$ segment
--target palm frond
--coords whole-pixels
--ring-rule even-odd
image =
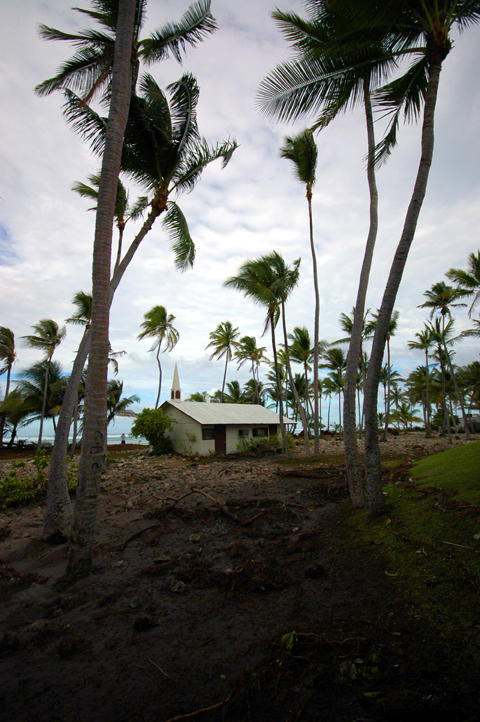
[[[144,213],[150,204],[150,199],[146,196],[140,196],[136,201],[131,207],[129,211],[129,216],[132,220],[136,220],[141,217],[142,217]]]
[[[167,211],[163,216],[162,222],[169,234],[175,258],[175,264],[178,270],[184,271],[193,266],[195,258],[195,246],[190,234],[187,221],[179,206],[170,200]]]
[[[173,138],[178,148],[178,154],[181,155],[194,143],[199,139],[196,111],[199,97],[199,88],[196,80],[190,73],[186,73],[177,81],[167,86],[170,93],[170,110],[172,122],[172,132]]]
[[[199,0],[190,6],[178,23],[168,23],[162,28],[156,31],[150,38],[142,40],[140,44],[141,48],[139,52],[145,62],[150,63],[168,57],[170,53],[180,63],[182,59],[182,55],[187,45],[194,46],[217,28],[217,24],[210,11],[210,0]]]
[[[69,59],[59,68],[57,74],[39,84],[35,88],[35,92],[41,96],[49,95],[56,90],[70,90],[84,96],[91,96],[93,90],[97,90],[109,84],[110,78],[110,69],[113,62],[113,43],[105,50],[101,51],[94,48],[84,48]]]
[[[92,150],[95,154],[100,155],[103,153],[105,143],[106,127],[106,119],[102,117],[95,112],[76,95],[70,91],[66,90],[65,93],[64,113],[67,120],[78,133],[89,143]]]
[[[206,140],[203,139],[190,149],[188,156],[179,163],[176,169],[172,180],[173,184],[171,190],[182,191],[191,191],[199,179],[204,169],[211,163],[220,158],[223,160],[222,168],[227,165],[238,145],[235,140],[228,140],[218,144],[214,147],[209,146]]]

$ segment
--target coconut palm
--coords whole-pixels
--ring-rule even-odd
[[[6,373],[7,375],[3,402],[8,397],[10,388],[11,374],[12,367],[16,359],[15,342],[14,333],[7,327],[0,326],[0,375]],[[0,412],[0,448],[3,444],[3,437],[5,418],[4,414]]]
[[[451,309],[455,307],[466,306],[458,301],[464,295],[462,291],[449,286],[442,281],[432,285],[431,289],[424,292],[427,300],[418,307],[430,308],[430,319],[436,313],[440,314],[441,320],[441,341],[454,386],[456,395],[460,406],[466,437],[469,438],[469,426],[467,422],[463,398],[459,388],[449,352],[447,348],[448,335],[452,331],[453,325]],[[447,315],[449,319],[448,329],[447,331],[446,321]]]
[[[390,340],[395,333],[398,324],[399,312],[394,310],[391,315],[388,325],[385,338],[387,353],[387,362],[385,367],[387,372],[386,394],[385,417],[385,423],[382,435],[381,441],[387,442],[387,435],[389,419],[390,403],[390,381],[391,367]],[[378,317],[378,314],[373,314],[373,319],[369,322],[367,322],[366,331],[367,336],[371,336],[375,329]]]
[[[129,108],[132,79],[132,50],[135,20],[136,0],[126,0],[119,4],[114,50],[111,90],[99,188],[92,265],[92,310],[91,343],[87,376],[82,447],[80,458],[74,522],[69,552],[67,574],[71,579],[90,573],[92,548],[96,519],[98,490],[106,456],[107,374],[109,339],[110,277],[112,229],[115,207],[117,183],[119,175],[123,144]]]
[[[200,178],[203,171],[211,162],[221,158],[225,167],[236,147],[235,142],[229,141],[210,147],[205,140],[199,139],[196,114],[199,92],[195,79],[188,74],[169,86],[170,103],[151,78],[143,88],[143,97],[135,99],[136,111],[130,115],[126,159],[129,174],[137,180],[147,192],[149,212],[142,226],[113,272],[110,282],[110,303],[123,276],[141,243],[162,213],[164,226],[172,239],[176,266],[183,271],[194,262],[195,250],[186,220],[177,204],[170,201],[170,195],[184,191],[191,191]],[[49,485],[56,488],[55,495],[64,499],[64,504],[47,505],[44,527],[44,538],[60,538],[70,535],[70,521],[66,469],[68,434],[82,372],[88,355],[91,341],[89,332],[82,340],[76,356],[60,417],[50,468]],[[85,106],[71,98],[72,107],[77,107],[79,123],[83,117],[91,120],[100,140],[95,146],[98,151],[102,148],[105,124],[103,119]]]
[[[316,180],[317,148],[311,131],[306,130],[294,137],[286,137],[281,150],[281,156],[293,163],[298,180],[305,184],[308,209],[310,250],[312,259],[315,304],[314,309],[314,335],[313,358],[313,387],[314,409],[313,417],[314,421],[314,455],[319,455],[319,406],[318,383],[319,341],[320,296],[319,291],[317,261],[313,230],[312,195],[312,190]]]
[[[235,358],[237,362],[237,368],[240,368],[246,362],[250,360],[252,377],[252,381],[255,391],[253,398],[255,399],[254,403],[261,404],[261,385],[259,379],[259,368],[261,361],[266,359],[264,353],[267,347],[258,347],[255,336],[242,336],[237,344],[235,351]]]
[[[162,380],[162,370],[160,358],[160,353],[173,350],[179,339],[179,331],[172,325],[175,318],[174,314],[168,314],[164,306],[157,305],[144,314],[144,320],[141,325],[143,331],[136,337],[140,340],[146,337],[150,337],[156,339],[149,351],[156,351],[156,357],[159,373],[159,381],[155,409],[158,408],[160,399]]]
[[[34,90],[40,95],[48,95],[55,91],[71,90],[79,94],[84,102],[88,104],[95,95],[107,101],[110,95],[115,42],[119,9],[119,0],[92,0],[93,10],[73,8],[95,21],[102,27],[100,31],[89,29],[72,34],[41,24],[39,28],[41,37],[47,40],[66,41],[78,48],[76,54],[61,66],[56,75],[40,83]],[[136,85],[140,60],[149,64],[158,60],[163,60],[171,56],[180,62],[187,45],[194,46],[217,28],[216,22],[210,12],[210,0],[200,0],[192,4],[180,20],[175,23],[170,22],[156,31],[150,37],[140,40],[139,36],[146,14],[147,0],[137,0],[132,47],[133,82],[132,87]]]
[[[46,407],[49,375],[49,370],[55,350],[64,338],[66,332],[65,327],[61,327],[54,321],[50,319],[43,319],[33,326],[34,334],[23,336],[29,346],[44,351],[46,364],[44,375],[43,398],[40,419],[40,425],[37,445],[40,446],[42,442],[43,428]]]
[[[237,327],[233,327],[230,321],[226,321],[218,324],[215,330],[209,333],[210,340],[206,348],[212,347],[213,349],[210,359],[215,359],[225,358],[225,362],[222,385],[221,392],[221,401],[223,402],[228,363],[232,358],[237,344],[236,340],[239,335],[239,331]]]
[[[470,317],[475,306],[480,299],[480,250],[475,253],[470,253],[468,257],[468,266],[467,270],[451,268],[446,274],[447,278],[457,284],[457,290],[460,291],[462,296],[473,296],[473,300],[468,311]]]
[[[41,420],[43,412],[44,418],[51,419],[55,432],[56,428],[55,418],[58,414],[62,403],[66,380],[62,375],[60,364],[53,360],[45,359],[34,364],[22,373],[22,377],[16,387],[23,397],[25,402],[25,407],[29,410],[30,420],[35,421]],[[46,382],[46,398],[45,395],[45,378]]]
[[[431,412],[430,401],[430,390],[429,367],[429,351],[433,343],[433,339],[431,333],[425,325],[422,331],[415,333],[416,341],[409,341],[407,346],[411,349],[423,350],[425,354],[425,434],[428,439],[431,435],[431,431],[430,416]]]
[[[345,373],[347,361],[344,351],[339,347],[329,347],[323,355],[324,361],[320,366],[322,368],[326,368],[330,370],[328,377],[332,383],[330,386],[330,393],[334,387],[334,392],[338,394],[339,410],[339,426],[342,427],[341,400],[341,396],[344,391],[345,385]]]
[[[18,428],[30,424],[32,412],[32,408],[18,388],[13,388],[6,398],[0,403],[0,412],[5,420],[5,425],[10,434],[10,438],[8,443],[8,447],[13,447]]]
[[[393,52],[414,59],[404,74],[384,87],[376,96],[381,108],[392,114],[390,130],[382,150],[387,150],[395,138],[401,113],[405,111],[406,117],[417,118],[423,102],[423,118],[420,159],[412,196],[407,211],[402,232],[391,266],[380,309],[372,345],[365,395],[366,421],[366,498],[369,514],[373,516],[384,509],[384,497],[381,490],[381,470],[376,417],[376,402],[385,341],[389,323],[426,191],[433,154],[435,109],[442,66],[452,47],[450,33],[455,27],[461,30],[480,20],[480,1],[463,2],[448,0],[440,4],[435,0],[406,3],[401,0],[390,0],[381,6],[374,2],[361,3],[363,12],[352,21],[352,31],[361,32],[363,27],[367,30],[373,26],[386,40]]]
[[[281,382],[279,372],[277,347],[275,333],[276,323],[281,314],[283,323],[285,346],[287,346],[287,335],[285,321],[285,303],[298,280],[298,270],[300,259],[295,260],[292,268],[288,267],[279,252],[273,251],[272,253],[254,260],[250,260],[243,263],[237,276],[229,277],[224,284],[242,292],[255,303],[264,306],[267,310],[264,333],[270,326],[276,383],[276,391],[278,398],[283,450],[288,454],[288,449],[283,419],[283,407]],[[289,365],[287,356],[287,370]],[[306,426],[305,418],[304,431]],[[289,373],[291,377],[291,368]]]
[[[354,311],[354,320],[347,363],[345,398],[345,428],[344,439],[350,495],[355,506],[363,505],[363,482],[357,450],[355,419],[355,392],[358,359],[361,355],[362,321],[365,309],[365,302],[378,225],[378,194],[374,168],[376,153],[371,94],[394,64],[394,60],[385,41],[385,34],[376,32],[374,28],[363,28],[363,32],[352,39],[347,36],[351,25],[351,8],[330,0],[306,0],[308,19],[276,10],[272,15],[287,39],[293,44],[297,57],[290,62],[278,66],[261,84],[259,96],[262,106],[267,113],[282,120],[296,119],[307,114],[319,114],[313,127],[322,129],[343,110],[363,100],[367,133],[367,177],[370,199],[370,221]],[[353,15],[360,15],[357,6]]]
[[[136,394],[128,397],[122,397],[123,391],[123,382],[114,379],[108,381],[107,392],[107,426],[114,420],[116,416],[129,417],[131,418],[136,416],[136,412],[128,408],[135,403],[139,403],[140,399]]]

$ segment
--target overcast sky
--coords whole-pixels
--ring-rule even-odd
[[[278,63],[290,58],[291,50],[269,15],[276,5],[268,0],[212,0],[212,9],[220,28],[199,46],[189,50],[182,66],[171,60],[149,68],[162,88],[188,70],[197,77],[200,88],[198,119],[200,133],[212,142],[234,137],[240,145],[227,168],[210,167],[192,193],[179,199],[197,248],[195,267],[183,274],[176,272],[166,235],[159,222],[144,241],[117,291],[111,314],[111,346],[124,351],[119,374],[127,394],[139,394],[143,407],[154,404],[158,372],[148,339],[136,341],[144,313],[155,305],[164,305],[174,316],[181,339],[171,354],[163,354],[164,382],[162,397],[168,397],[174,362],[178,364],[184,399],[192,391],[212,391],[221,385],[223,362],[209,361],[208,336],[225,319],[260,342],[265,313],[222,283],[246,261],[277,249],[289,263],[301,256],[301,280],[287,307],[288,326],[305,325],[313,332],[313,291],[304,187],[295,179],[289,163],[278,156],[284,136],[302,130],[313,118],[286,126],[265,118],[255,105],[259,82]],[[70,32],[86,27],[86,19],[62,0],[3,0],[0,33],[0,82],[2,106],[0,121],[0,244],[1,324],[14,330],[18,349],[17,374],[40,357],[21,340],[41,318],[51,318],[61,323],[74,312],[71,300],[77,290],[90,291],[94,214],[86,209],[91,205],[71,191],[71,184],[98,170],[98,161],[61,116],[61,95],[39,98],[33,92],[34,85],[54,74],[61,62],[73,54],[69,44],[41,41],[38,35],[39,22]],[[442,71],[437,112],[435,153],[427,194],[396,306],[400,313],[398,331],[392,342],[392,364],[405,375],[424,359],[406,346],[429,316],[420,308],[424,290],[443,278],[449,267],[466,267],[468,253],[479,249],[480,203],[479,145],[480,88],[477,75],[480,64],[479,27],[458,37]],[[321,337],[331,342],[342,335],[338,321],[341,312],[352,312],[368,224],[368,197],[364,160],[366,141],[362,114],[360,110],[341,117],[317,137],[318,167],[313,206],[321,292]],[[380,224],[367,304],[372,310],[378,308],[411,193],[419,157],[420,129],[419,125],[403,127],[397,149],[379,172]],[[186,0],[150,0],[143,37],[170,20],[178,20],[190,3]],[[67,337],[54,355],[68,372],[82,331],[69,324]],[[457,345],[457,364],[478,360],[478,341],[464,341]],[[303,12],[300,0],[277,1],[278,8]],[[232,364],[228,379],[248,380],[248,367],[237,372]],[[458,310],[457,332],[469,326],[465,310]],[[132,226],[125,234],[131,240],[136,229]],[[270,347],[268,335],[261,344]]]

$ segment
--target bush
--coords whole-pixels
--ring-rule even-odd
[[[40,501],[46,497],[47,489],[47,478],[46,469],[48,465],[48,457],[44,448],[38,448],[32,461],[37,473],[30,476],[27,466],[24,461],[14,462],[11,469],[7,475],[0,479],[0,508],[25,506]],[[76,469],[71,461],[67,465],[67,480],[69,491],[75,490],[77,484]]]
[[[148,441],[155,455],[167,454],[173,452],[173,445],[170,439],[165,436],[165,431],[173,429],[173,421],[160,409],[143,409],[137,416],[135,421],[132,426],[131,433],[135,438],[142,437]]]

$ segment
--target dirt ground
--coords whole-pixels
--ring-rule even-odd
[[[330,463],[286,464],[280,457],[194,460],[189,458],[148,456],[146,448],[122,447],[109,462],[101,495],[93,574],[60,592],[56,584],[65,569],[66,546],[48,547],[41,541],[42,505],[2,512],[0,523],[0,718],[6,722],[104,722],[196,720],[266,721],[335,720],[476,719],[455,714],[432,682],[432,670],[414,643],[417,631],[402,615],[403,604],[380,556],[355,544],[343,518],[348,505],[343,465],[332,463],[331,456],[342,453],[341,439],[322,440],[322,454]],[[417,458],[449,446],[444,438],[425,440],[421,434],[396,437],[382,446],[382,454]],[[385,708],[377,703],[379,657],[382,669],[382,684],[398,692]],[[0,476],[7,472],[11,459],[0,460]],[[415,686],[415,694],[400,693]]]

